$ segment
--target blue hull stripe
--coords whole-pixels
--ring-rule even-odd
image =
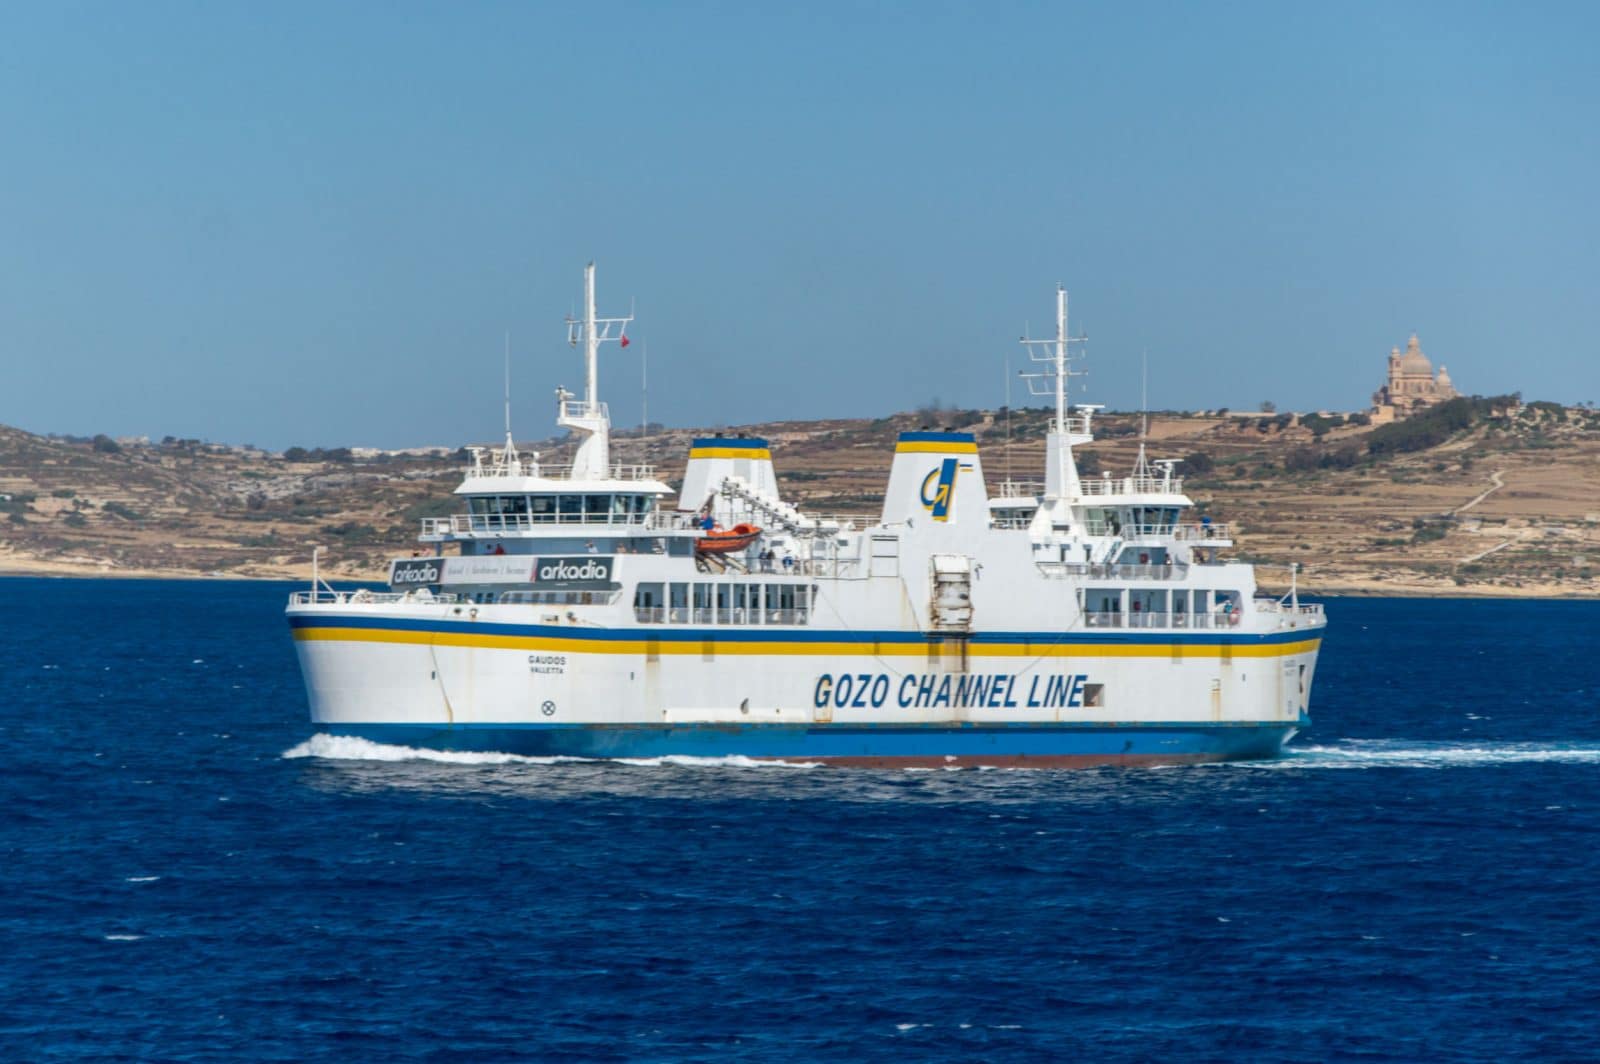
[[[324,726],[331,734],[356,736],[388,744],[438,749],[500,752],[543,757],[630,758],[743,756],[755,759],[936,762],[941,759],[1019,763],[1030,761],[1207,761],[1275,757],[1299,723],[1103,725],[1061,724],[960,725],[698,724],[648,725],[598,725],[519,723],[464,725],[332,724]]]

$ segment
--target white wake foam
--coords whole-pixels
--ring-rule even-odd
[[[374,761],[385,762],[428,761],[453,764],[481,765],[526,764],[549,764],[576,759],[531,757],[506,753],[437,750],[379,743],[353,736],[336,736],[320,733],[280,754],[285,759],[313,758],[347,761]]]
[[[822,767],[817,763],[755,760],[744,756],[698,757],[671,755],[657,758],[595,759],[565,756],[539,757],[496,752],[447,751],[379,743],[359,737],[337,736],[319,733],[281,754],[284,759],[314,758],[332,760],[394,762],[417,761],[470,765],[499,765],[512,764],[545,765],[576,763],[603,764],[619,764],[637,767],[681,766],[731,768],[807,768]]]
[[[1600,764],[1600,744],[1583,742],[1567,743],[1459,743],[1400,740],[1348,740],[1335,745],[1287,746],[1283,758],[1273,761],[1240,763],[1261,767],[1301,769],[1306,768],[1352,769],[1388,767],[1431,768],[1478,767],[1525,763]]]

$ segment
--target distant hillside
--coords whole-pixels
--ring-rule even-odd
[[[1183,458],[1187,492],[1209,513],[1243,527],[1240,552],[1263,565],[1262,580],[1283,582],[1288,561],[1303,565],[1302,587],[1336,590],[1449,594],[1600,594],[1600,412],[1506,399],[1456,401],[1409,421],[1375,429],[1337,416],[1152,414],[1146,444],[1151,457]],[[180,440],[145,443],[49,438],[0,426],[0,572],[23,573],[304,577],[312,544],[322,544],[330,572],[375,578],[391,555],[411,550],[420,517],[453,513],[462,457],[443,453],[390,455],[359,450],[265,452]],[[927,410],[871,420],[785,422],[736,427],[769,438],[785,494],[807,510],[868,516],[878,511],[896,433],[927,424],[977,433],[989,481],[1039,479],[1048,414],[1035,410]],[[613,437],[618,459],[654,462],[670,482],[680,475],[690,438],[716,429],[683,429]],[[1081,454],[1087,473],[1127,470],[1138,448],[1138,415],[1102,415],[1099,441]],[[557,462],[571,449],[565,441],[549,440],[527,445]]]

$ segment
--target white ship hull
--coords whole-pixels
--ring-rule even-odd
[[[1200,761],[1272,756],[1305,720],[1321,630],[1251,635],[1232,632],[976,633],[964,640],[891,631],[677,629],[648,632],[526,623],[526,607],[444,605],[404,608],[327,603],[294,607],[290,614],[315,722],[326,731],[403,744],[577,757],[734,756],[868,764],[1084,764]]]

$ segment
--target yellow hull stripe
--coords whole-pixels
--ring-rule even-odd
[[[417,632],[359,628],[320,627],[296,629],[293,633],[296,640],[428,645],[528,651],[601,654],[703,655],[708,654],[938,658],[938,644],[850,642],[744,642],[721,640],[603,640],[495,635],[469,632]],[[1233,645],[1064,643],[973,644],[968,647],[968,657],[1000,658],[1017,657],[1096,657],[1184,659],[1193,658],[1272,658],[1316,651],[1320,638],[1290,643]]]
[[[897,443],[895,453],[978,454],[977,443],[968,442],[913,441],[902,441]]]
[[[770,448],[760,448],[705,447],[707,448],[692,448],[689,454],[689,459],[712,459],[716,458],[731,459],[744,459],[771,460]]]

